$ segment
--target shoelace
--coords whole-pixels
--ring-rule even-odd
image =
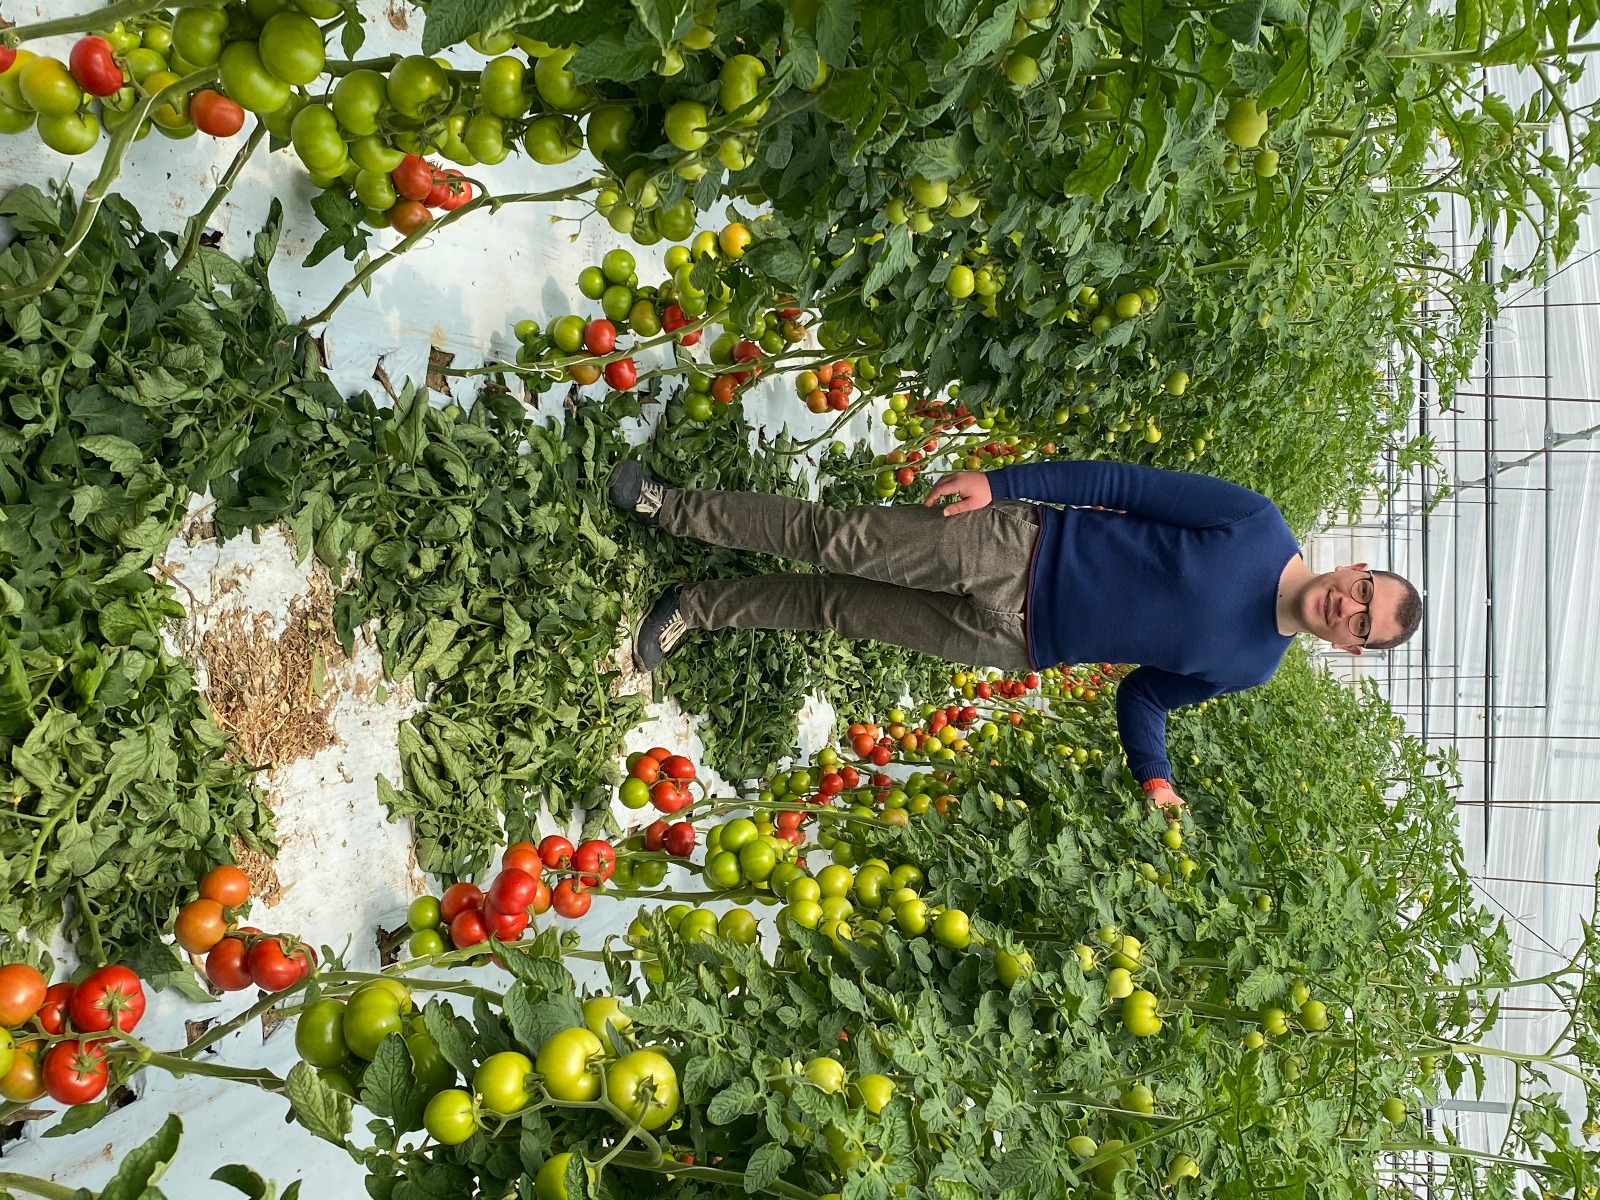
[[[646,517],[653,517],[657,515],[664,500],[665,486],[655,481],[646,480],[642,482],[639,498],[635,506],[636,514]]]
[[[689,627],[680,612],[675,611],[666,621],[658,638],[659,644],[663,653],[669,653],[682,638],[687,634]]]

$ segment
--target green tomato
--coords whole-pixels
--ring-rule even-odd
[[[894,1081],[883,1074],[870,1074],[859,1077],[852,1086],[852,1098],[873,1115],[879,1115],[892,1099],[896,1089]]]
[[[391,1033],[401,1033],[403,1025],[400,1000],[388,989],[374,988],[369,990],[360,990],[352,996],[345,1008],[342,1025],[344,1038],[351,1054],[369,1061],[374,1057],[380,1044]]]
[[[34,58],[22,67],[18,78],[21,96],[27,105],[43,116],[59,116],[75,113],[84,102],[84,94],[64,63],[52,57],[42,56]]]
[[[613,1028],[619,1033],[625,1033],[632,1023],[632,1018],[623,1013],[621,1000],[611,996],[596,996],[584,1001],[582,1008],[586,1027],[604,1042],[606,1028]]]
[[[623,249],[614,249],[607,252],[602,261],[602,271],[609,282],[615,284],[627,284],[636,271],[636,261],[631,253]]]
[[[552,1156],[540,1167],[535,1178],[535,1200],[569,1200],[569,1190],[565,1178],[574,1155],[570,1152],[564,1152]],[[594,1168],[586,1166],[591,1188],[598,1174]]]
[[[325,48],[322,33],[313,18],[297,11],[286,11],[270,18],[262,27],[258,47],[263,64],[274,75],[288,84],[298,86],[310,84],[322,73],[325,63]]]
[[[17,134],[25,131],[32,126],[37,116],[31,109],[25,110],[12,107],[4,102],[0,102],[0,134]],[[112,109],[107,108],[107,126],[113,128],[122,121],[111,119]],[[125,115],[120,119],[126,119]]]
[[[450,81],[444,69],[434,59],[421,55],[411,55],[405,57],[389,71],[386,87],[389,104],[403,116],[418,119],[449,95]]]
[[[640,810],[646,807],[650,801],[650,787],[639,779],[630,777],[621,784],[619,791],[619,797],[624,807],[633,810]]]
[[[229,26],[229,15],[221,9],[185,8],[177,11],[173,19],[170,31],[170,45],[183,59],[197,67],[206,67],[218,63],[223,47],[223,37]]]
[[[386,174],[398,167],[405,157],[404,152],[390,146],[377,135],[367,135],[358,138],[349,145],[348,150],[351,158],[362,170]],[[337,101],[335,107],[337,116]]]
[[[959,950],[967,948],[971,944],[970,923],[967,914],[960,909],[948,909],[938,915],[934,922],[933,930],[934,938],[941,944],[949,948]]]
[[[744,945],[755,945],[759,936],[756,918],[748,909],[736,907],[722,914],[718,922],[718,933],[722,938]]]
[[[470,154],[481,163],[492,166],[504,161],[509,152],[505,139],[504,123],[500,117],[487,113],[480,113],[471,117],[466,123],[462,140]]]
[[[758,833],[754,821],[743,817],[734,819],[721,826],[721,847],[725,850],[736,852],[757,839]]]
[[[1395,1097],[1389,1097],[1383,1101],[1381,1108],[1384,1119],[1393,1125],[1403,1124],[1407,1117],[1407,1107],[1403,1100]]]
[[[289,102],[291,93],[290,86],[266,69],[255,42],[240,41],[231,43],[222,50],[219,60],[220,76],[224,91],[245,109],[259,115],[275,112]]]
[[[397,203],[398,197],[389,173],[364,170],[358,171],[353,187],[358,201],[366,208],[379,211],[385,211]],[[421,899],[432,899],[430,896]]]
[[[43,114],[38,117],[37,129],[41,140],[51,149],[61,154],[74,155],[85,153],[97,144],[102,127],[93,115],[73,112],[62,114]]]
[[[525,89],[525,70],[522,60],[509,54],[492,59],[482,70],[478,90],[478,103],[488,114],[508,120],[520,118],[528,111],[529,101]]]
[[[456,1079],[456,1071],[444,1057],[427,1031],[419,1026],[405,1036],[405,1043],[412,1062],[413,1076],[424,1095],[430,1097],[453,1085]]]
[[[461,1089],[451,1088],[435,1094],[427,1103],[424,1113],[424,1126],[429,1136],[442,1145],[458,1145],[468,1140],[477,1129],[477,1119],[471,1094]]]
[[[448,948],[440,931],[436,929],[426,929],[413,932],[407,943],[407,954],[414,959],[444,953]],[[387,227],[387,216],[381,212],[376,214],[383,227]],[[373,224],[374,229],[381,226]]]
[[[601,268],[594,266],[588,266],[581,271],[578,278],[578,286],[582,295],[591,300],[597,300],[601,299],[608,287],[608,280]]]
[[[1001,951],[996,954],[995,965],[998,978],[1002,986],[1009,989],[1022,978],[1032,973],[1033,967],[1032,957],[1028,954],[1013,955],[1008,952]]]
[[[685,152],[694,152],[702,148],[709,139],[708,131],[709,115],[705,105],[694,101],[679,101],[668,109],[665,118],[665,132],[672,145]]]
[[[376,134],[378,126],[378,113],[387,101],[387,89],[384,76],[375,70],[359,69],[341,78],[333,90],[332,109],[341,127],[349,134],[359,137]]]
[[[760,87],[760,80],[768,73],[761,60],[749,54],[737,54],[725,61],[719,74],[719,104],[723,111],[730,114],[756,100]],[[736,119],[736,125],[752,126],[758,123],[768,106],[765,101]]]
[[[635,107],[630,104],[604,104],[590,111],[587,124],[587,145],[592,154],[606,164],[614,166],[635,148]]]
[[[602,1054],[604,1047],[600,1039],[586,1027],[571,1027],[555,1034],[539,1049],[534,1068],[543,1079],[546,1092],[557,1101],[591,1101],[599,1098],[601,1087],[600,1073],[589,1065],[590,1060]]]
[[[915,899],[901,904],[896,909],[896,922],[902,932],[908,936],[918,936],[926,932],[929,926],[928,907],[922,899]]]
[[[576,52],[576,46],[556,50],[538,60],[534,70],[535,89],[547,105],[558,112],[575,112],[584,108],[585,90],[578,85],[575,75],[567,68],[567,64]]]
[[[517,1113],[531,1102],[532,1094],[526,1084],[535,1066],[526,1055],[513,1051],[504,1051],[492,1055],[481,1064],[473,1075],[473,1092],[478,1095],[484,1108],[488,1111],[507,1116]]]
[[[828,1057],[819,1057],[809,1060],[804,1069],[805,1076],[824,1092],[837,1094],[843,1092],[847,1075],[845,1067],[835,1059]]]
[[[287,100],[280,108],[269,113],[259,114],[263,123],[272,137],[280,143],[287,143],[290,139],[293,118],[310,102],[306,97],[297,92],[291,92]]]
[[[633,304],[633,292],[624,284],[614,284],[607,287],[601,297],[601,307],[605,316],[613,322],[620,322],[625,320]]]
[[[705,865],[705,877],[708,883],[720,889],[730,889],[738,886],[742,878],[739,857],[737,853],[725,849],[718,852],[708,859]]]
[[[662,331],[660,318],[652,301],[646,298],[641,298],[632,305],[627,315],[628,323],[637,334],[643,337],[653,337]]]
[[[627,1117],[647,1132],[662,1128],[676,1113],[681,1102],[677,1075],[672,1063],[661,1053],[652,1049],[640,1049],[625,1055],[612,1064],[606,1075],[608,1097]]]
[[[642,860],[634,867],[636,884],[643,888],[652,888],[658,886],[664,879],[668,864],[662,860]]]
[[[524,134],[524,149],[534,161],[543,165],[556,165],[571,160],[583,147],[582,128],[570,116],[544,115],[530,123]]]
[[[684,940],[694,942],[705,941],[717,934],[718,924],[716,914],[706,909],[695,909],[686,915],[678,927],[678,932]]]
[[[584,330],[586,323],[581,316],[571,315],[563,315],[549,325],[549,337],[558,349],[566,353],[575,353],[582,348]]]
[[[792,924],[815,930],[823,919],[821,906],[814,900],[792,900],[780,911],[780,924]]]
[[[332,175],[342,170],[342,165],[348,156],[348,149],[339,132],[337,120],[330,109],[320,104],[312,103],[305,106],[295,117],[291,125],[291,138],[296,152],[308,170],[315,175]]]
[[[738,861],[742,874],[751,881],[759,883],[768,879],[777,864],[777,855],[775,849],[769,844],[763,841],[756,841],[743,846],[738,853]]]
[[[885,888],[890,882],[891,877],[889,872],[876,865],[868,865],[861,868],[855,875],[852,886],[852,893],[857,902],[869,909],[875,909],[882,906]]]
[[[295,1037],[296,1049],[302,1059],[315,1067],[334,1068],[344,1062],[349,1053],[343,1030],[346,1008],[345,1002],[335,998],[324,997],[311,1004],[297,1018]]]

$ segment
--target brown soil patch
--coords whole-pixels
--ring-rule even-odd
[[[323,569],[314,571],[309,590],[292,601],[283,630],[275,631],[273,617],[264,613],[249,614],[235,608],[220,614],[200,640],[197,653],[207,672],[206,696],[219,726],[233,738],[240,759],[268,770],[339,744],[330,716],[340,685],[333,668],[345,662],[332,628],[333,585]]]
[[[245,846],[242,842],[235,840],[233,848],[236,863],[245,873],[250,881],[252,898],[269,908],[275,906],[281,894],[281,884],[277,876],[273,860],[263,853]]]

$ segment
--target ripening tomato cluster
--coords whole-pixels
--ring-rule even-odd
[[[239,991],[255,986],[272,993],[284,990],[305,979],[318,960],[314,949],[291,934],[271,934],[252,926],[239,926],[236,921],[250,902],[250,884],[246,874],[236,866],[225,864],[213,868],[200,882],[198,898],[181,907],[173,927],[179,946],[193,955],[205,954],[205,976],[221,991]]]
[[[139,975],[125,965],[104,965],[75,984],[67,981],[51,985],[40,971],[25,962],[0,966],[0,1097],[13,1102],[29,1102],[47,1094],[59,1103],[74,1105],[92,1102],[106,1090],[110,1074],[109,1048],[115,1044],[114,1036],[93,1036],[118,1031],[131,1034],[146,1011],[146,999]]]
[[[811,413],[820,414],[830,411],[841,412],[849,407],[855,388],[853,377],[854,367],[848,359],[840,359],[830,364],[826,363],[813,370],[802,371],[797,375],[795,385],[797,394]]]
[[[645,751],[629,754],[626,765],[628,773],[619,790],[619,798],[626,808],[638,810],[650,805],[665,814],[672,815],[688,807],[695,800],[689,785],[696,780],[696,765],[687,757],[658,746]]]

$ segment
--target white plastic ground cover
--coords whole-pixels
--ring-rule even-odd
[[[524,204],[464,220],[379,272],[369,296],[354,294],[324,330],[330,375],[342,390],[382,392],[373,375],[380,365],[397,389],[408,379],[422,383],[433,348],[455,355],[455,366],[470,366],[510,354],[514,322],[595,310],[575,288],[578,272],[616,245],[632,250],[643,281],[663,278],[662,246],[637,248],[575,202],[556,206]],[[281,890],[271,909],[258,903],[251,921],[341,949],[352,969],[377,967],[376,929],[399,926],[410,899],[432,885],[415,866],[408,824],[390,822],[376,797],[375,776],[400,780],[395,730],[415,708],[400,688],[382,704],[364,683],[377,678],[376,654],[368,647],[339,672],[345,686],[333,714],[339,745],[279,769],[267,780],[281,851],[275,866]],[[154,1133],[169,1111],[183,1118],[183,1147],[161,1187],[174,1200],[217,1200],[237,1193],[208,1177],[221,1164],[244,1162],[283,1185],[302,1178],[305,1196],[345,1199],[365,1196],[360,1168],[343,1151],[283,1122],[287,1104],[253,1087],[144,1071],[134,1079],[137,1100],[84,1133],[56,1140],[40,1137],[53,1121],[29,1123],[22,1139],[4,1144],[3,1168],[94,1189],[105,1183],[124,1154]],[[321,229],[309,207],[315,191],[289,149],[269,156],[262,148],[210,222],[227,253],[246,255],[274,196],[284,205],[283,234],[272,275],[278,298],[291,317],[319,311],[349,278],[354,268],[338,255],[308,270],[301,265]],[[199,630],[233,604],[281,620],[310,583],[310,570],[279,530],[229,543],[174,541],[164,560]],[[176,232],[208,196],[238,145],[200,138],[174,143],[154,133],[134,147],[114,189],[136,205],[148,227]],[[81,191],[99,168],[99,151],[70,161],[48,151],[32,134],[0,138],[0,188],[65,179]],[[139,1035],[160,1049],[185,1045],[187,1021],[224,1020],[248,1006],[254,991],[202,1006],[169,993],[153,996]],[[295,1061],[292,1024],[267,1034],[255,1023],[214,1047],[220,1061],[285,1073]],[[773,378],[751,391],[743,402],[750,423],[775,434],[784,424],[809,437],[828,424],[805,410],[787,384]],[[483,173],[499,191],[549,191],[591,176],[599,165],[585,154],[558,168],[539,167],[519,155]],[[625,739],[628,752],[661,743],[699,760],[698,719],[669,702],[649,706],[649,720]],[[392,0],[386,8],[362,5],[370,21],[363,55],[415,51],[423,22],[420,11]],[[622,932],[638,906],[602,900],[579,925],[588,945]],[[829,705],[813,697],[801,712],[800,749],[807,754],[825,744],[834,719]],[[20,24],[98,7],[83,3],[6,4],[6,18]],[[843,435],[889,445],[886,432],[858,416]],[[559,417],[562,390],[544,395],[542,412]],[[582,982],[600,983],[598,966],[573,964]],[[69,39],[30,47],[65,58]],[[616,808],[625,829],[651,816]],[[462,46],[449,55],[464,65],[483,61]],[[505,986],[509,978],[487,967],[489,986]],[[379,249],[399,239],[386,232],[373,239]],[[715,228],[726,219],[720,211],[702,224]],[[772,910],[756,910],[769,931]],[[59,972],[75,964],[62,950]],[[365,1137],[358,1108],[355,1139]],[[12,235],[0,220],[0,243]],[[204,497],[191,510],[203,517]]]

